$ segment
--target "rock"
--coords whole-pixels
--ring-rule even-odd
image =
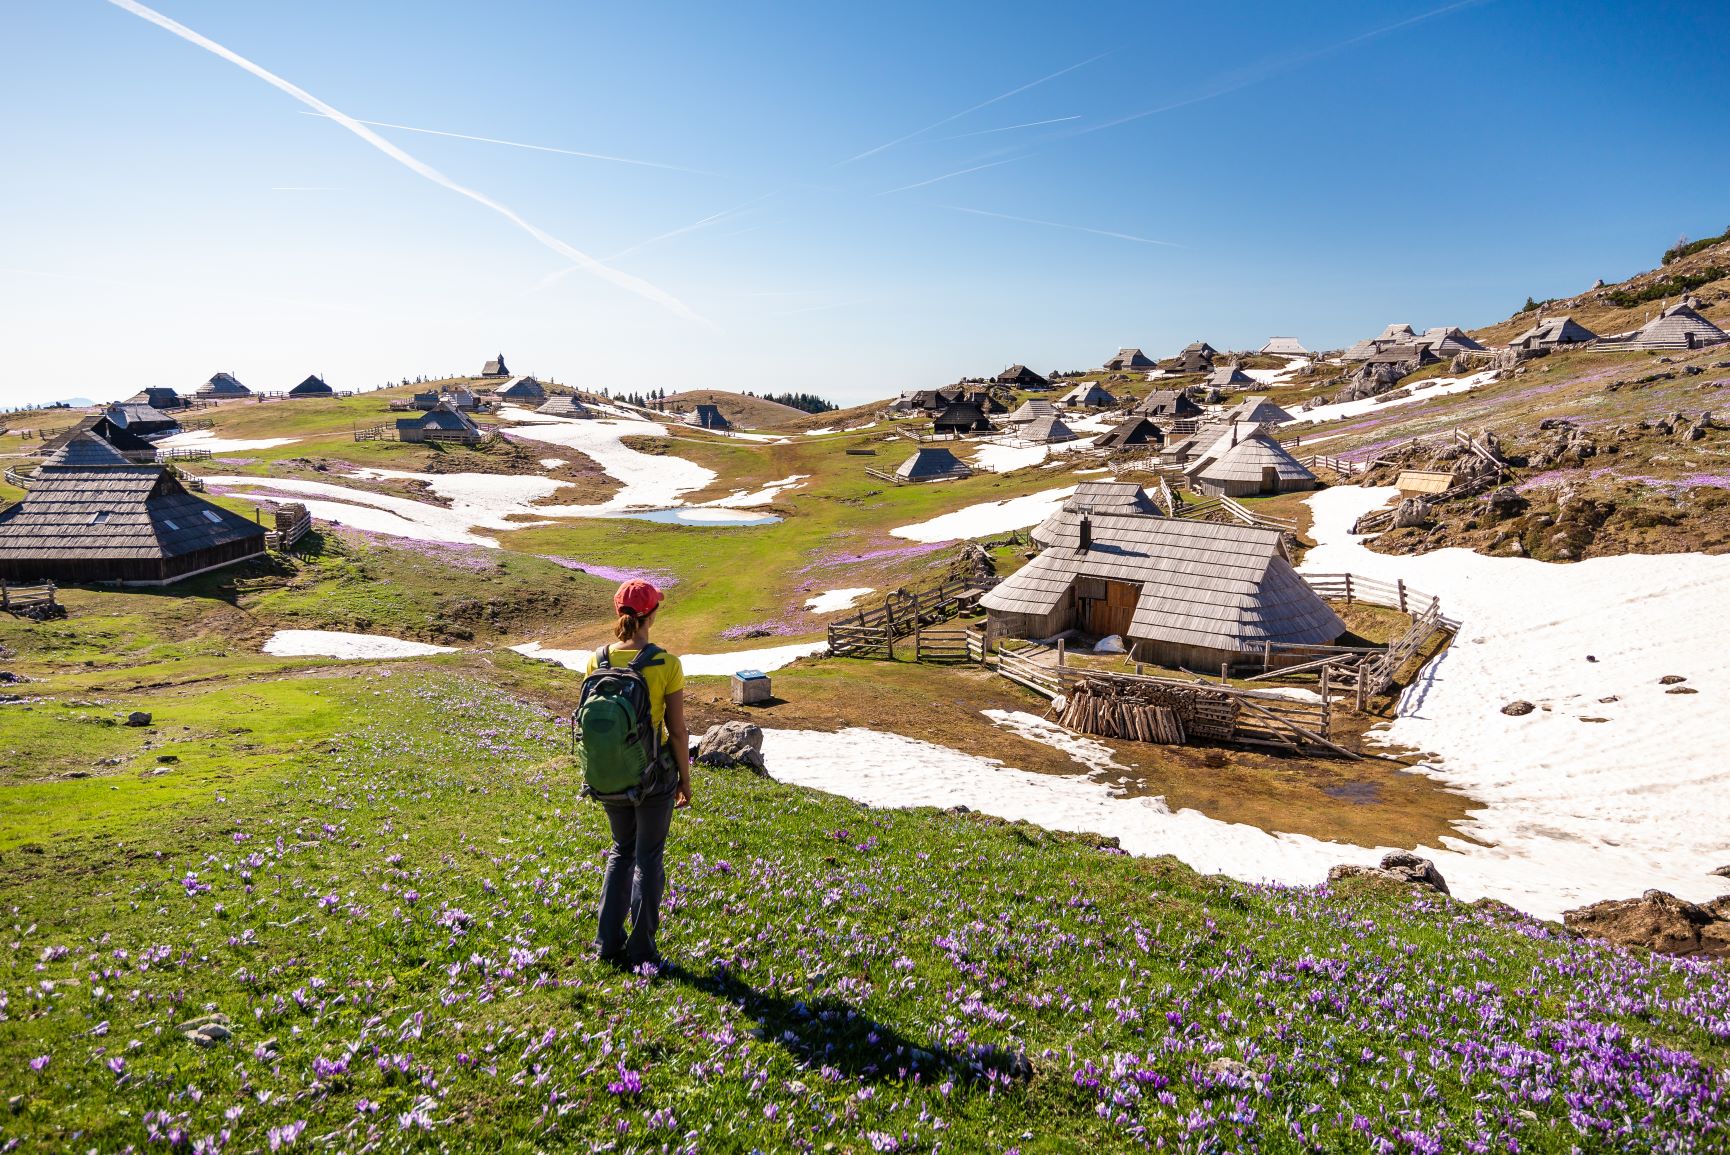
[[[132,711],[126,717],[124,724],[131,727],[144,727],[152,724],[152,714],[142,711]]]
[[[1329,869],[1327,880],[1330,884],[1344,879],[1357,878],[1391,879],[1390,875],[1376,867],[1358,864],[1337,864]]]
[[[1432,861],[1407,851],[1393,851],[1383,857],[1380,864],[1383,871],[1408,884],[1425,886],[1444,894],[1451,894],[1449,887]]]
[[[1209,1074],[1218,1076],[1223,1075],[1246,1079],[1254,1076],[1254,1070],[1242,1062],[1226,1057],[1220,1057],[1209,1062],[1205,1069]]]
[[[1659,680],[1659,684],[1667,686],[1683,683],[1687,680],[1685,676],[1670,674],[1662,676]]]
[[[1432,517],[1430,504],[1420,498],[1412,497],[1401,500],[1395,509],[1391,526],[1396,529],[1419,528],[1430,524]]]
[[[13,1114],[17,1114],[21,1112],[25,1105],[25,1097],[20,1094],[8,1097],[7,1104],[8,1108]]]
[[[207,1048],[233,1037],[228,1017],[220,1012],[202,1016],[178,1025],[176,1028],[186,1040],[196,1046]]]
[[[1503,714],[1511,716],[1522,716],[1532,713],[1536,708],[1533,703],[1523,700],[1516,700],[1505,705],[1500,709]]]
[[[1703,954],[1730,958],[1730,924],[1709,910],[1662,891],[1648,890],[1639,899],[1607,900],[1563,913],[1564,926],[1575,933],[1626,947],[1642,947],[1658,953],[1682,956]]]
[[[767,774],[762,752],[763,733],[760,727],[752,723],[739,721],[730,721],[712,727],[700,738],[695,760],[702,765],[741,765],[749,767],[760,774]]]
[[[157,763],[170,764],[178,763],[179,759],[177,755],[171,754],[163,754],[157,756]]]
[[[1730,878],[1730,864],[1729,864],[1714,869],[1708,873],[1720,877]]]
[[[1669,695],[1688,695],[1697,694],[1698,690],[1689,686],[1673,686],[1664,692]]]

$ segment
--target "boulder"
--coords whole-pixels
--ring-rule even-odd
[[[1640,898],[1603,901],[1563,913],[1564,926],[1575,933],[1626,947],[1641,947],[1660,953],[1679,956],[1700,955],[1730,958],[1730,922],[1712,910],[1658,890],[1647,890]]]
[[[1501,712],[1506,715],[1519,717],[1532,713],[1536,708],[1533,703],[1523,700],[1516,700],[1505,705],[1501,708]]]
[[[1425,886],[1444,894],[1452,894],[1447,883],[1432,861],[1408,851],[1393,851],[1383,857],[1380,864],[1383,871],[1406,883]]]
[[[1687,680],[1685,676],[1671,674],[1660,677],[1659,684],[1667,686],[1682,683]]]
[[[730,721],[711,727],[699,741],[694,761],[704,765],[740,765],[748,767],[765,776],[767,772],[762,752],[763,733],[760,727],[752,723],[740,721]]]
[[[1401,500],[1393,512],[1392,527],[1396,529],[1419,528],[1430,524],[1432,520],[1431,505],[1421,498],[1411,497]]]
[[[143,711],[132,711],[126,717],[124,724],[130,727],[143,727],[151,725],[153,719],[151,714]]]

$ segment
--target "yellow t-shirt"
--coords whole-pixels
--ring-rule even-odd
[[[663,651],[656,660],[641,671],[649,692],[653,721],[664,743],[669,737],[664,724],[666,696],[684,689],[685,682],[681,661],[676,655]],[[627,667],[639,651],[614,644],[608,647],[609,661],[612,666],[619,668]],[[592,652],[588,655],[583,672],[585,676],[597,669],[597,655]]]

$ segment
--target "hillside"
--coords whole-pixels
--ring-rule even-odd
[[[1572,296],[1544,301],[1539,309],[1516,313],[1505,321],[1470,331],[1473,336],[1486,345],[1503,344],[1535,324],[1540,316],[1553,317],[1568,315],[1597,334],[1607,336],[1637,328],[1656,315],[1665,304],[1674,304],[1686,293],[1692,293],[1702,304],[1701,312],[1720,326],[1730,325],[1730,234],[1697,252],[1625,279]],[[1617,296],[1645,298],[1618,305]]]
[[[697,389],[669,395],[663,400],[666,410],[671,413],[679,409],[689,412],[698,404],[714,404],[728,421],[738,428],[750,430],[776,430],[802,420],[810,415],[786,405],[756,397],[748,397],[732,391],[713,389]]]

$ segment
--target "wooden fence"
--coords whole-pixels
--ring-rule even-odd
[[[828,625],[828,644],[831,655],[896,660],[895,645],[909,635],[914,635],[916,661],[922,648],[946,655],[941,660],[953,660],[953,650],[960,649],[965,654],[965,639],[948,636],[965,631],[934,631],[928,644],[916,639],[927,628],[950,620],[975,606],[982,586],[995,583],[963,579],[950,579],[922,592],[897,591],[888,595],[881,604]]]
[[[56,588],[53,582],[31,585],[16,585],[0,582],[0,611],[16,614],[21,614],[45,608],[57,608]]]
[[[353,429],[353,438],[355,442],[363,442],[396,439],[395,428],[391,425],[380,424],[372,426]]]
[[[184,460],[210,460],[213,455],[211,450],[204,448],[181,447],[179,448],[157,448],[155,460],[159,463]]]
[[[33,471],[24,471],[14,468],[8,468],[4,470],[3,477],[6,484],[21,489],[28,489],[33,475]]]
[[[290,549],[311,531],[313,520],[306,506],[297,505],[277,510],[275,521],[276,528],[266,532],[266,548],[280,552]]]

